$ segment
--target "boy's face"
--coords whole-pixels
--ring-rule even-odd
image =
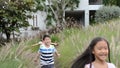
[[[95,60],[104,61],[105,61],[107,57],[109,52],[107,43],[104,41],[99,41],[94,47],[93,51],[91,52],[94,54],[95,58]]]
[[[51,43],[51,39],[48,37],[47,36],[44,40],[45,45],[50,45]]]

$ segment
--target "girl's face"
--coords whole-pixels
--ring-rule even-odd
[[[103,40],[104,41],[99,41],[94,47],[92,53],[94,54],[95,58],[95,60],[104,61],[105,61],[108,55],[108,51],[109,52],[107,43]]]

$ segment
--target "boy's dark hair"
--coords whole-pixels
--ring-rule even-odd
[[[45,40],[46,37],[50,37],[49,38],[51,37],[48,35],[44,35],[42,39],[43,40]]]
[[[110,49],[108,41],[103,38],[99,37],[97,37],[93,39],[86,50],[79,56],[78,57],[74,62],[71,67],[72,68],[84,68],[85,66],[85,64],[90,64],[90,68],[91,68],[92,64],[92,63],[95,59],[95,57],[92,53],[94,46],[100,41],[105,41],[107,43],[108,47],[108,52],[109,50],[108,57],[109,62],[111,62],[110,59]]]

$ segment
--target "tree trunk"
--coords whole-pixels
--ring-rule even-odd
[[[9,31],[5,31],[5,32],[7,38],[7,42],[11,41],[10,40],[10,35],[11,35]]]

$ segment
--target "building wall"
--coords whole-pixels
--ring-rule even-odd
[[[31,14],[33,18],[29,19],[28,20],[29,24],[34,27],[39,27],[40,30],[46,30],[45,20],[46,18],[46,13],[41,11],[39,11],[35,13],[31,13]]]
[[[84,10],[88,9],[88,2],[90,1],[86,0],[80,0],[79,7],[75,10]]]
[[[39,35],[40,32],[46,30],[46,27],[45,22],[46,16],[45,12],[39,11],[35,12],[37,13],[31,13],[32,17],[31,19],[28,19],[28,21],[30,25],[29,27],[25,28],[21,28],[20,30],[20,34],[15,32],[15,34],[21,35],[18,37],[23,38],[27,38],[36,37],[34,36]],[[36,28],[39,28],[39,30],[37,29],[38,30],[33,30],[32,27],[34,28],[38,27]],[[6,37],[3,33],[3,37],[6,38]],[[13,35],[11,35],[11,38],[13,38]]]
[[[103,5],[98,3],[98,5],[94,4],[96,5],[92,4],[94,5],[90,5],[89,0],[80,0],[79,7],[75,10],[97,10]],[[99,0],[95,0],[98,1],[99,3]]]
[[[89,4],[89,0],[80,0],[80,3],[78,8],[74,10],[79,10],[80,12],[80,10],[84,11],[84,17],[85,17],[84,21],[84,25],[85,27],[89,26],[89,11],[92,10],[97,10],[103,5],[91,5]],[[32,25],[34,27],[39,27],[40,30],[46,30],[45,20],[46,16],[45,12],[41,12],[39,11],[35,13],[31,13],[32,16],[33,14],[35,18],[31,19],[28,19],[28,20],[31,26]],[[23,32],[22,36],[26,36],[26,34],[32,35],[32,31],[30,26],[27,30],[21,30],[22,34]],[[34,33],[40,33],[37,31],[35,32],[34,30]],[[27,31],[28,33],[26,33]],[[97,1],[98,0],[96,0],[96,1]]]
[[[74,10],[81,10],[85,12],[84,17],[85,17],[84,20],[84,25],[85,27],[89,26],[89,18],[90,10],[98,10],[101,6],[102,8],[102,0],[101,1],[99,0],[94,0],[94,3],[93,1],[91,5],[91,1],[90,3],[91,0],[80,0],[80,3],[78,8]]]

